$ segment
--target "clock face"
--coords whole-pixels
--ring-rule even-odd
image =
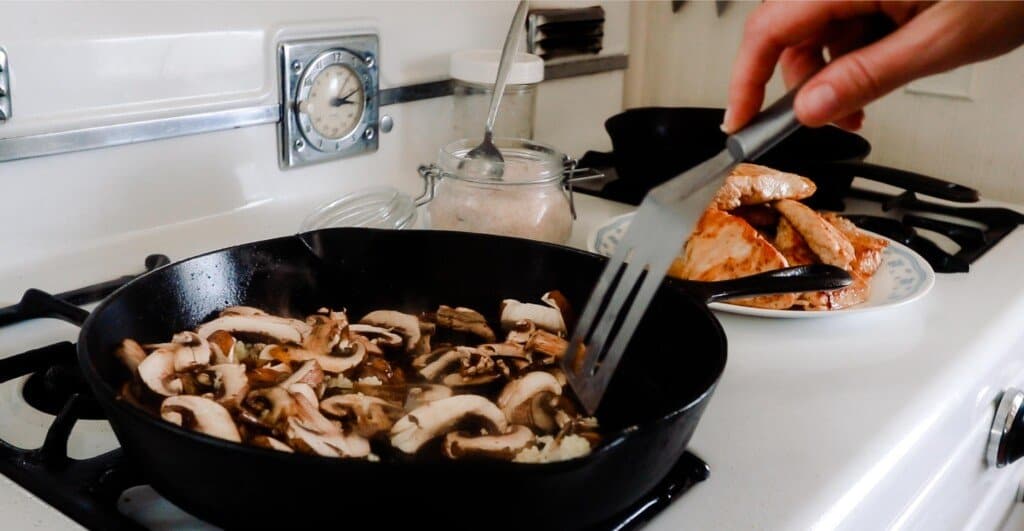
[[[307,98],[299,103],[299,112],[308,116],[310,126],[322,137],[332,140],[342,139],[351,134],[361,120],[364,109],[365,96],[362,82],[354,70],[346,66],[335,64],[322,69],[311,81]]]

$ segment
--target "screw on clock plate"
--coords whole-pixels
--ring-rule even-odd
[[[364,63],[365,63],[367,67],[372,68],[375,64],[375,58],[373,54],[367,53],[365,57],[364,58]]]
[[[302,67],[302,63],[298,60],[294,60],[291,65],[293,71],[297,73],[301,71]]]
[[[299,139],[294,142],[294,148],[297,150],[301,150],[304,148],[305,144],[303,140]]]
[[[374,128],[372,127],[367,127],[364,131],[363,136],[366,140],[370,140],[374,137],[375,133]]]

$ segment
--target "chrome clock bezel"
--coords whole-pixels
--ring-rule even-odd
[[[282,114],[279,129],[279,163],[282,170],[348,157],[377,150],[379,133],[378,38],[374,33],[281,43],[279,48],[282,100]],[[299,103],[307,97],[313,81],[320,72],[334,64],[351,68],[362,84],[364,96],[362,113],[355,127],[342,139],[332,139],[322,135],[312,126],[309,116],[298,111]]]

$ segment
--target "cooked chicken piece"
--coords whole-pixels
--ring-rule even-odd
[[[810,180],[801,176],[754,164],[742,163],[735,167],[713,200],[711,205],[722,210],[730,210],[740,206],[766,203],[782,199],[803,199],[811,196],[816,190],[815,184]]]
[[[827,212],[821,214],[823,218],[844,234],[851,243],[855,252],[855,256],[850,268],[869,278],[876,272],[882,261],[882,251],[889,245],[886,240],[867,233],[859,228],[849,220],[835,213]]]
[[[791,266],[806,265],[818,263],[817,257],[800,234],[785,217],[779,219],[774,242],[775,247],[781,252]]]
[[[768,204],[762,204],[760,205],[744,205],[729,211],[731,215],[737,216],[742,218],[754,227],[760,230],[774,230],[778,222],[780,217],[779,213]]]
[[[853,281],[850,286],[829,292],[824,291],[801,294],[794,305],[810,311],[835,310],[852,306],[866,301],[870,293],[869,284],[869,277],[864,276],[855,271],[850,271]]]
[[[705,281],[726,280],[787,267],[788,263],[781,253],[744,220],[714,208],[709,208],[704,213],[685,247],[683,257],[676,259],[667,274],[680,278]],[[796,299],[796,294],[782,294],[735,300],[730,302],[744,305],[780,309],[792,307]]]
[[[804,239],[810,248],[823,263],[843,268],[848,269],[855,256],[854,248],[845,235],[808,206],[793,200],[785,199],[775,202],[776,207]]]

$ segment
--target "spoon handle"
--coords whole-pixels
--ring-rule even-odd
[[[521,0],[516,11],[503,47],[491,100],[490,107],[485,127],[485,135],[489,138],[493,136],[494,125],[505,87],[507,83],[508,74],[516,52],[529,6],[528,0]]]

